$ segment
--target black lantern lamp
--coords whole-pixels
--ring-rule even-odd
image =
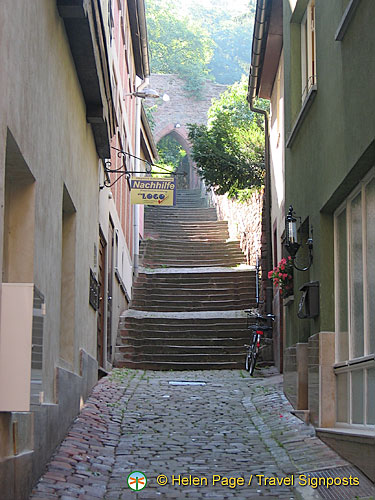
[[[313,242],[312,237],[309,237],[306,244],[307,244],[309,251],[309,262],[307,266],[303,268],[298,267],[296,263],[296,256],[298,251],[302,244],[298,242],[297,228],[296,221],[297,223],[297,218],[293,209],[292,205],[290,205],[288,213],[285,220],[285,231],[286,235],[285,242],[285,247],[292,259],[292,263],[294,268],[301,271],[307,271],[311,267],[313,260],[312,252],[313,246]]]

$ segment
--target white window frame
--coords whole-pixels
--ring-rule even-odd
[[[367,370],[375,368],[375,353],[370,352],[370,336],[368,302],[367,293],[368,289],[367,272],[367,251],[366,244],[367,238],[366,187],[375,177],[375,166],[369,172],[334,213],[334,250],[335,300],[336,363],[334,367],[335,375],[347,373],[347,410],[348,422],[337,421],[336,426],[341,427],[375,431],[375,424],[367,424],[367,413],[369,396],[367,388],[368,381]],[[351,213],[351,202],[361,192],[362,233],[363,290],[364,340],[364,351],[362,356],[355,358],[353,353],[352,330],[352,317],[353,313],[352,304],[352,284]],[[348,342],[349,360],[338,360],[338,351],[339,333],[337,329],[339,324],[339,275],[338,230],[337,217],[346,209],[346,239],[347,261],[347,285],[348,315],[347,321],[348,327]],[[364,376],[363,389],[363,424],[353,424],[352,387],[352,374],[360,370]]]
[[[310,91],[316,84],[316,48],[315,25],[315,0],[309,0],[307,8],[301,22],[301,78],[302,104],[305,101]]]

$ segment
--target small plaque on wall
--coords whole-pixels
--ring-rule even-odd
[[[90,283],[89,298],[89,302],[95,311],[97,311],[99,306],[99,285],[94,273],[90,268]]]

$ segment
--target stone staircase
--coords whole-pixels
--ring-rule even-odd
[[[181,190],[177,192],[177,205],[173,207],[147,207],[145,211],[145,238],[141,245],[141,265],[139,275],[133,287],[131,307],[121,315],[115,358],[116,366],[147,369],[227,369],[244,368],[244,351],[243,344],[249,342],[244,309],[255,306],[255,270],[245,265],[244,257],[237,242],[228,241],[228,228],[226,222],[216,220],[216,209],[207,208],[205,199],[201,198],[199,191]]]

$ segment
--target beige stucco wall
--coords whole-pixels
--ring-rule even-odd
[[[284,199],[285,195],[284,174],[284,87],[283,83],[284,79],[283,68],[283,53],[282,51],[272,91],[271,99],[270,120],[270,154],[271,176],[271,196],[272,200],[271,217],[271,222],[272,234],[277,227],[277,257],[278,261],[282,258],[281,237],[285,227],[284,214]]]
[[[79,347],[96,358],[96,315],[88,303],[90,266],[94,265],[94,246],[98,237],[98,160],[90,126],[86,121],[85,106],[65,32],[63,21],[58,14],[55,1],[47,0],[37,0],[29,3],[24,0],[2,0],[0,8],[0,68],[0,171],[1,175],[0,190],[1,207],[0,220],[0,262],[3,248],[3,221],[4,177],[7,129],[11,131],[26,163],[35,179],[35,218],[34,283],[45,296],[46,304],[46,314],[44,326],[44,381],[45,401],[55,401],[54,386],[55,367],[59,365],[60,324],[62,201],[64,183],[76,210],[76,251],[74,360],[71,368],[75,373],[79,373]]]

